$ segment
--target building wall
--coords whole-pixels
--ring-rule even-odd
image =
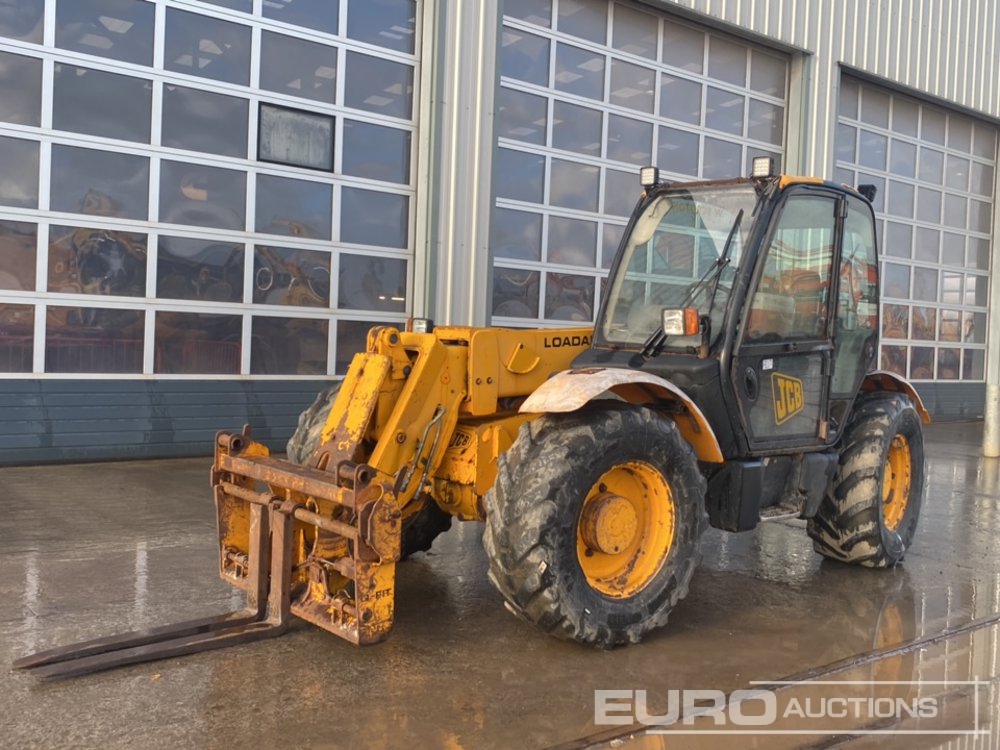
[[[477,3],[394,0],[0,0],[0,114],[21,108],[24,90],[41,92],[25,112],[0,117],[0,150],[4,155],[0,208],[0,397],[12,409],[0,431],[0,463],[208,453],[216,419],[228,428],[247,418],[268,426],[262,435],[277,448],[292,430],[292,415],[326,379],[342,373],[371,322],[400,322],[410,313],[431,315],[440,322],[485,324],[493,317],[498,148],[512,145],[499,130],[503,100],[503,17],[531,8],[550,18],[616,7],[663,16],[659,23],[701,29],[708,35],[787,61],[786,91],[768,102],[784,107],[783,142],[774,147],[787,172],[837,176],[836,137],[844,75],[996,121],[1000,115],[1000,11],[992,0],[492,0]],[[163,117],[178,106],[177,92],[199,91],[202,104],[228,102],[246,108],[243,149],[233,154],[188,138]],[[126,293],[60,286],[60,275],[94,248],[111,247],[130,268],[139,257],[143,266]],[[983,384],[928,382],[918,385],[941,416],[974,416],[981,413]],[[120,97],[106,108],[120,115],[99,120],[81,82],[89,78],[131,85],[138,98]],[[292,195],[283,185],[321,196],[319,231],[305,217],[266,210]],[[127,186],[99,163],[87,166],[92,151],[106,159],[148,166],[144,192]],[[221,221],[219,211],[171,211],[171,203],[195,208],[218,190],[238,215],[236,227]],[[239,261],[235,280],[220,279],[227,261],[208,260],[205,280],[183,258],[224,253],[227,246]],[[123,7],[152,18],[148,46],[121,41],[144,26],[115,15]],[[219,408],[190,423],[182,401],[219,393]],[[115,201],[87,200],[80,173],[106,180]],[[606,267],[604,246],[596,246],[590,274],[595,309]],[[239,51],[239,79],[217,68],[224,49]],[[265,153],[289,127],[300,135],[292,151]],[[186,53],[176,45],[183,17],[198,41]],[[609,158],[604,152],[597,168],[625,170],[638,165]],[[499,317],[510,324],[568,323],[543,314],[532,320]],[[333,149],[321,138],[303,145],[302,133],[327,133],[332,123]],[[192,275],[183,293],[164,281],[177,273]],[[268,273],[286,283],[284,300],[266,282]],[[326,267],[330,282],[296,276]],[[604,214],[602,229],[621,227],[622,216]],[[247,43],[217,43],[213,28]],[[573,45],[573,36],[553,27],[556,39]],[[113,20],[101,28],[93,25],[102,13]],[[137,112],[142,136],[129,130]],[[332,67],[309,62],[325,55]]]

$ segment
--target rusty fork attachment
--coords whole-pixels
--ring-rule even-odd
[[[281,635],[286,631],[294,614],[359,645],[380,641],[388,635],[393,619],[395,561],[399,560],[400,513],[393,503],[392,485],[370,467],[343,462],[332,472],[269,458],[267,448],[250,440],[248,427],[240,434],[218,434],[212,480],[219,527],[221,577],[246,593],[246,608],[235,612],[86,641],[29,655],[14,662],[13,667],[44,677],[69,677],[215,649]]]

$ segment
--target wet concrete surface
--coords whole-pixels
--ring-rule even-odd
[[[778,680],[878,649],[886,656],[854,670],[842,669],[836,678],[941,681],[984,679],[987,684],[974,687],[989,731],[961,747],[999,747],[1000,627],[987,627],[893,655],[892,647],[960,628],[1000,612],[1000,461],[980,458],[981,423],[931,425],[926,431],[928,480],[920,529],[903,566],[877,572],[828,562],[814,553],[801,521],[768,522],[752,533],[733,535],[712,530],[703,538],[704,561],[668,625],[636,646],[605,653],[549,638],[509,615],[487,580],[480,524],[457,524],[431,550],[399,566],[396,628],[387,643],[360,649],[301,622],[282,638],[69,680],[48,682],[0,666],[0,747],[9,748],[187,748],[269,747],[356,748],[534,748],[569,743],[602,747],[779,746],[774,737],[744,738],[645,736],[608,740],[608,728],[594,725],[594,690],[646,690],[653,696],[675,689],[738,690],[757,680]],[[4,512],[0,517],[0,665],[33,651],[92,637],[239,608],[243,599],[216,578],[214,517],[208,490],[207,459],[2,469]],[[946,735],[926,735],[897,747],[944,747]],[[956,716],[966,716],[970,698],[960,690],[947,698]],[[826,738],[783,738],[782,746],[832,746]],[[884,744],[885,737],[849,736],[847,742]]]

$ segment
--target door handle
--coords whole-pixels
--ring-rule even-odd
[[[746,367],[744,373],[743,382],[743,386],[746,397],[751,401],[755,401],[759,393],[759,385],[757,373],[752,367]]]

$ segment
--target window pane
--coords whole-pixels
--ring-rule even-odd
[[[773,144],[780,147],[783,142],[783,125],[784,111],[782,107],[757,100],[751,99],[749,103],[749,115],[747,133],[747,137]]]
[[[598,110],[557,100],[553,106],[552,145],[556,148],[596,156],[600,155],[602,142],[603,114]]]
[[[916,207],[917,215],[923,220],[932,223],[939,223],[941,220],[941,204],[942,192],[921,187],[917,191],[917,202]]]
[[[257,177],[255,231],[306,238],[330,239],[332,218],[332,185],[260,174]]]
[[[758,50],[751,50],[751,67],[750,88],[757,92],[784,99],[785,93],[787,64],[785,60],[768,54]]]
[[[0,135],[0,165],[4,165],[0,171],[0,205],[13,206],[23,208],[38,208],[39,173],[39,143]]]
[[[334,171],[334,117],[278,107],[262,103],[260,107],[259,146],[258,156],[260,160],[328,171]]]
[[[960,229],[966,229],[968,201],[966,198],[948,193],[944,193],[944,202],[943,221],[945,225]]]
[[[744,105],[744,96],[709,86],[707,93],[706,102],[706,127],[738,136],[743,135]]]
[[[643,166],[651,163],[653,124],[610,114],[608,122],[607,158],[614,160],[631,163],[637,166]]]
[[[168,84],[163,85],[163,118],[161,138],[164,146],[242,158],[247,157],[247,136],[248,104],[246,100],[221,94]]]
[[[913,244],[912,237],[913,227],[908,224],[903,224],[890,221],[886,225],[885,241],[883,251],[885,255],[898,257],[909,258],[911,254],[911,249]]]
[[[304,41],[264,30],[261,41],[261,61],[260,84],[261,88],[298,97],[310,99],[332,104],[336,101],[337,55],[336,48],[313,42]]]
[[[498,138],[509,138],[544,146],[546,137],[548,99],[543,97],[529,94],[504,87],[499,90],[496,123]]]
[[[892,180],[889,183],[888,206],[888,213],[896,216],[907,217],[912,217],[914,208],[914,188],[913,184]],[[880,189],[879,193],[884,193]]]
[[[949,148],[966,153],[970,153],[972,146],[972,121],[966,118],[953,114],[949,116],[948,137],[948,144]]]
[[[978,194],[990,198],[993,194],[994,184],[994,168],[979,162],[973,162],[971,166],[971,191]]]
[[[619,170],[607,169],[605,173],[604,198],[604,213],[613,214],[621,216],[629,216],[641,191],[636,172],[624,172]]]
[[[84,227],[50,226],[47,291],[64,293],[145,297],[147,257],[147,236],[143,234]]]
[[[727,41],[717,37],[711,37],[709,55],[708,54],[710,76],[738,86],[746,86],[747,80],[747,49],[744,45]]]
[[[350,321],[342,320],[337,323],[336,336],[335,368],[337,373],[345,373],[355,355],[360,352],[365,352],[366,346],[367,334],[372,327],[384,324],[373,321]]]
[[[0,372],[16,372],[27,373],[33,370],[33,348],[34,306],[28,305],[5,304],[0,309]]]
[[[919,340],[934,341],[936,334],[936,328],[937,310],[932,308],[920,307],[914,307],[912,310],[912,319],[911,324],[912,338]]]
[[[337,33],[337,29],[339,14],[339,0],[266,0],[263,4],[263,17],[332,34]]]
[[[251,35],[249,27],[189,12],[172,9],[167,9],[164,61],[165,69],[226,82],[247,85],[249,81]]]
[[[322,251],[276,247],[256,246],[254,250],[254,278],[253,302],[257,304],[286,305],[309,307],[330,307],[330,253]]]
[[[624,5],[614,5],[613,40],[612,44],[615,48],[634,55],[655,59],[657,50],[657,42],[659,21],[656,17]]]
[[[996,130],[995,126],[976,123],[974,129],[975,136],[973,153],[977,156],[993,160],[996,156]]]
[[[343,174],[401,184],[409,184],[410,180],[411,133],[400,129],[367,123],[345,120],[343,128],[342,170]]]
[[[354,52],[348,52],[346,58],[345,91],[345,105],[389,116],[411,119],[412,109],[413,66],[377,58]]]
[[[605,56],[559,42],[557,46],[556,61],[555,84],[556,89],[581,96],[599,100],[604,99],[604,80]]]
[[[553,158],[551,168],[550,202],[554,205],[566,208],[596,212],[598,205],[600,169],[595,166],[585,165]]]
[[[908,135],[916,138],[918,134],[919,116],[919,106],[916,102],[894,95],[892,107],[892,130],[897,133]]]
[[[654,105],[654,91],[656,76],[655,72],[650,69],[618,60],[612,60],[611,65],[610,98],[610,104],[629,108],[652,114]]]
[[[986,330],[987,316],[983,313],[977,313],[967,312],[964,314],[963,335],[963,340],[969,342],[982,344],[986,342]]]
[[[397,248],[406,248],[408,244],[408,200],[406,196],[345,187],[342,191],[341,224],[341,238],[342,242]]]
[[[495,256],[499,257],[537,261],[541,261],[542,215],[503,208],[494,208],[492,220],[492,239],[491,244]]]
[[[890,108],[890,96],[881,90],[870,86],[864,86],[862,92],[861,119],[868,124],[888,129]]]
[[[662,61],[668,65],[691,72],[700,74],[703,70],[704,58],[705,37],[704,33],[693,28],[674,23],[668,20],[664,20],[664,25],[662,51]]]
[[[313,319],[299,319],[279,317],[254,317],[252,321],[250,373],[255,374],[280,374],[325,375],[327,371],[328,321]]]
[[[597,224],[593,222],[553,216],[549,220],[549,228],[547,254],[547,262],[581,266],[595,266],[596,259]]]
[[[712,138],[705,138],[705,149],[703,171],[703,176],[707,179],[722,179],[740,177],[743,168],[741,156],[742,150],[739,144]]]
[[[890,171],[898,175],[911,178],[915,177],[916,156],[917,150],[916,145],[905,141],[893,139],[891,143]]]
[[[154,20],[154,4],[137,0],[58,0],[56,7],[56,47],[147,66],[152,64]]]
[[[625,227],[611,224],[605,224],[603,234],[602,268],[609,270],[611,266],[624,234]],[[604,295],[603,278],[602,280],[602,296]]]
[[[983,350],[973,350],[967,349],[963,351],[963,380],[983,380],[985,369],[985,356],[986,352]]]
[[[545,158],[537,155],[501,148],[494,162],[494,167],[497,197],[539,203],[543,201]]]
[[[37,239],[37,225],[31,223],[8,221],[0,221],[0,289],[31,291],[35,290],[35,266]]]
[[[338,307],[354,309],[402,312],[406,311],[406,260],[371,256],[364,256],[342,253],[339,259],[340,273],[338,287]]]
[[[241,340],[242,320],[241,316],[167,311],[156,312],[155,331],[154,370],[158,374],[239,374],[241,359]]]
[[[939,230],[920,227],[916,228],[915,255],[915,259],[928,262],[939,263],[940,232]]]
[[[883,304],[882,319],[882,336],[886,338],[897,339],[905,339],[909,338],[908,332],[909,318],[909,309],[906,305],[888,304]]]
[[[161,298],[197,300],[220,302],[243,302],[244,245],[177,237],[161,236],[158,243],[157,276],[156,297]]]
[[[685,79],[661,74],[661,88],[660,111],[661,116],[681,122],[697,125],[701,124],[702,98],[702,87],[699,83]]]
[[[501,66],[501,75],[544,86],[548,86],[549,76],[549,40],[520,30],[505,26],[502,33]]]
[[[698,134],[671,128],[661,127],[659,131],[659,153],[657,162],[661,169],[671,172],[693,177],[697,176],[700,162],[699,155],[699,138]]]
[[[161,162],[159,216],[161,222],[239,230],[245,229],[246,177],[245,172],[165,160]]]
[[[592,277],[558,273],[547,273],[546,278],[545,307],[545,317],[557,320],[588,322],[592,320],[595,285],[595,279]]]
[[[40,125],[42,62],[38,59],[0,51],[0,120],[11,123],[34,126]],[[3,5],[0,5],[0,19],[2,19]]]
[[[547,27],[551,25],[551,0],[505,0],[503,6],[504,16],[521,19],[534,24]]]
[[[111,138],[148,143],[150,138],[150,120],[152,84],[149,80],[56,63],[54,67],[53,128]]]
[[[921,119],[921,138],[941,145],[945,144],[946,121],[946,117],[945,113],[923,105]]]
[[[45,373],[114,373],[137,374],[142,372],[144,320],[144,311],[135,310],[49,306],[46,311]]]
[[[606,39],[607,17],[608,3],[604,0],[560,0],[558,11],[557,28],[561,32],[604,45]]]
[[[146,157],[59,145],[54,145],[52,151],[51,209],[61,211],[146,220],[148,213],[149,162]]]
[[[907,377],[907,347],[903,346],[889,346],[883,345],[881,348],[881,368],[898,374],[904,377]]]
[[[937,378],[944,380],[959,379],[960,357],[960,350],[956,348],[940,348],[937,354]]]
[[[0,0],[0,36],[36,43],[41,43],[43,38],[43,22],[44,0]]]
[[[251,13],[252,11],[253,0],[201,0],[202,2],[246,13]]]
[[[910,299],[910,270],[909,266],[887,263],[884,266],[883,279],[883,294],[886,296],[901,299]]]
[[[539,272],[519,269],[496,267],[494,273],[492,312],[494,316],[521,318],[537,318],[539,311]]]
[[[862,129],[860,132],[859,161],[861,165],[882,171],[886,169],[888,149],[888,137]]]
[[[935,269],[917,268],[913,268],[913,299],[918,300],[935,302],[938,301],[938,273]]]
[[[347,34],[350,38],[395,50],[413,54],[414,46],[416,4],[414,0],[364,0],[364,2],[352,2],[348,4]]]

